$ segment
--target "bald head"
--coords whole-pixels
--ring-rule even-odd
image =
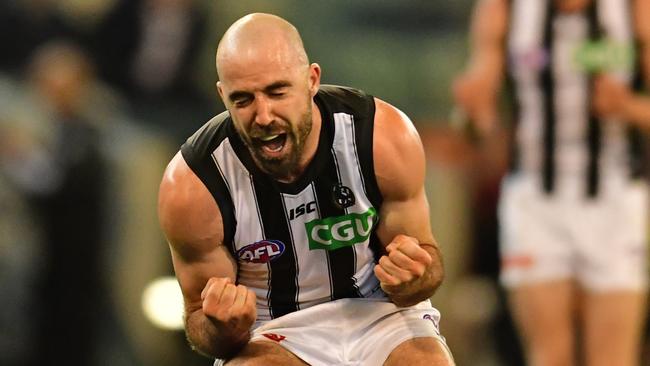
[[[287,67],[308,66],[309,62],[300,36],[296,28],[284,19],[274,15],[262,13],[254,13],[239,19],[227,30],[218,45],[216,57],[217,72],[220,79],[228,72],[231,67],[240,67],[244,62],[259,61],[273,63]]]

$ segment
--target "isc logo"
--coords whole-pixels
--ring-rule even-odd
[[[237,256],[240,260],[255,263],[266,263],[275,259],[281,255],[285,249],[285,244],[278,240],[262,240],[241,248],[237,252]]]
[[[305,214],[306,213],[311,213],[315,211],[316,209],[316,201],[312,201],[308,203],[299,205],[295,208],[290,209],[289,214],[289,219],[292,220],[301,216]]]

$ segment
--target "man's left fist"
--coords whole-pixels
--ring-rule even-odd
[[[375,266],[374,271],[381,284],[382,289],[388,294],[394,294],[404,291],[411,284],[415,282],[423,276],[427,268],[432,262],[432,258],[430,254],[420,246],[417,239],[406,235],[397,235],[385,248],[386,254],[381,257],[378,264]]]

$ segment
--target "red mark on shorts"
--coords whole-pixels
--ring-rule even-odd
[[[261,334],[265,337],[276,342],[279,342],[287,338],[285,336],[272,333],[263,333],[265,334]]]
[[[527,255],[518,255],[514,256],[507,256],[502,259],[502,266],[505,268],[510,267],[514,267],[527,268],[533,265],[534,260],[531,256]]]

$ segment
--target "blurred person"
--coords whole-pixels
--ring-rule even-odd
[[[197,0],[119,0],[113,9],[99,26],[94,38],[96,42],[92,48],[98,64],[98,72],[101,78],[124,94],[129,100],[132,113],[141,121],[178,138],[179,142],[196,129],[197,125],[177,123],[175,116],[184,115],[189,120],[205,120],[213,111],[212,104],[209,98],[201,89],[196,81],[198,72],[196,61],[199,57],[206,34],[206,14]]]
[[[22,195],[8,180],[3,171],[0,170],[0,202],[2,202],[0,212],[0,290],[3,295],[0,301],[0,364],[7,366],[31,364],[32,350],[35,328],[33,315],[37,305],[34,300],[33,290],[39,270],[39,258],[38,233],[30,227],[33,217]]]
[[[195,350],[217,359],[214,364],[315,365],[354,364],[381,365],[453,365],[453,359],[438,329],[439,313],[428,301],[443,279],[441,255],[430,228],[428,206],[424,190],[424,153],[418,134],[406,115],[391,105],[358,90],[345,87],[320,85],[321,66],[308,60],[298,31],[281,17],[257,13],[240,18],[226,31],[216,51],[217,89],[228,110],[216,116],[190,137],[168,166],[160,186],[159,217],[171,249],[173,263],[185,300],[186,334]]]
[[[70,31],[55,10],[54,2],[50,1],[2,1],[0,5],[0,43],[8,47],[1,53],[0,62],[0,70],[7,72],[21,72],[34,49],[51,37],[69,35]]]
[[[32,365],[32,348],[36,327],[33,315],[37,305],[33,289],[39,276],[42,262],[39,229],[33,226],[34,217],[24,194],[10,175],[14,157],[21,154],[21,150],[28,149],[34,134],[12,113],[15,105],[19,104],[15,84],[0,77],[0,292],[2,296],[0,300],[0,364],[8,366]]]
[[[519,0],[480,0],[473,14],[471,59],[467,71],[456,80],[454,91],[457,104],[467,116],[480,136],[488,138],[497,131],[498,95],[503,78],[507,76],[512,87],[514,123],[512,167],[502,184],[499,212],[501,231],[501,280],[508,291],[510,307],[523,342],[528,363],[532,365],[570,365],[582,362],[588,365],[638,365],[643,324],[646,319],[647,267],[647,187],[645,181],[641,130],[650,128],[650,98],[636,92],[650,80],[650,2],[645,0],[561,0],[530,2]]]
[[[116,86],[133,98],[149,101],[164,99],[179,99],[190,101],[198,97],[199,92],[194,82],[195,61],[205,36],[206,18],[195,0],[120,0],[100,26],[95,38],[97,40],[94,52],[98,55],[98,65],[100,73],[109,83]]]
[[[36,103],[46,111],[51,135],[34,151],[29,151],[16,158],[20,163],[15,176],[32,203],[36,216],[36,222],[43,234],[43,269],[37,289],[38,309],[38,339],[35,343],[38,364],[94,365],[101,325],[100,319],[107,316],[103,301],[105,291],[102,276],[102,254],[105,237],[105,218],[106,160],[101,149],[100,129],[93,117],[89,101],[94,80],[93,67],[86,55],[75,45],[66,41],[55,41],[45,44],[36,50],[29,65],[29,80]]]
[[[42,45],[55,39],[64,38],[73,40],[80,44],[87,44],[93,31],[89,19],[101,17],[100,5],[94,5],[92,17],[88,14],[71,14],[70,8],[74,7],[70,1],[54,0],[12,0],[0,2],[0,44],[5,45],[4,50],[0,52],[0,70],[22,75],[33,52]],[[94,0],[95,3],[108,3],[113,0]]]

